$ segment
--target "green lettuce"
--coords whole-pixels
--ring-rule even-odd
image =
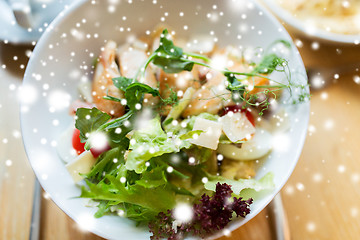
[[[137,184],[146,188],[154,188],[165,185],[168,182],[165,174],[165,170],[164,167],[158,167],[147,171],[143,172],[140,180],[136,181],[136,185]]]
[[[104,179],[97,184],[86,181],[88,188],[83,185],[80,197],[85,198],[90,198],[96,200],[116,201],[120,203],[128,203],[137,205],[147,209],[150,209],[158,212],[173,208],[175,204],[175,196],[174,192],[168,189],[161,186],[154,188],[147,188],[142,186],[138,184],[125,186],[119,179],[111,175],[105,175]]]
[[[175,153],[179,152],[183,148],[190,148],[191,144],[188,140],[192,138],[196,134],[200,134],[200,131],[189,131],[181,135],[177,136],[176,135],[168,136],[163,130],[161,126],[160,116],[158,116],[153,119],[146,122],[144,127],[135,131],[131,137],[129,149],[131,150],[128,155],[126,161],[126,168],[129,170],[133,170],[137,173],[143,173],[147,169],[146,162],[155,157],[161,156],[167,153]]]
[[[186,119],[175,125],[172,124],[172,121],[168,121],[163,123],[165,131],[168,132],[172,132],[172,133],[177,135],[180,134],[185,134],[190,131],[192,131],[195,121],[197,118],[201,118],[213,121],[218,121],[219,116],[208,113],[204,112],[206,113],[202,113],[196,116],[193,116],[187,119]]]

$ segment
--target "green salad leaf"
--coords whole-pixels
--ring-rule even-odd
[[[156,167],[156,168],[149,170],[151,171],[146,171],[142,173],[141,178],[140,180],[136,181],[136,184],[142,186],[146,188],[153,188],[165,185],[168,181],[165,173],[166,169],[163,167]]]
[[[124,210],[125,214],[126,217],[139,223],[146,222],[144,223],[148,223],[150,221],[154,220],[155,216],[156,216],[157,212],[151,209],[147,208],[134,204],[124,203],[122,209]]]
[[[134,133],[131,138],[130,143],[129,149],[131,150],[127,157],[126,162],[126,168],[129,170],[133,170],[137,173],[141,173],[145,171],[147,167],[146,164],[147,161],[154,157],[160,156],[166,153],[178,152],[180,150],[181,140],[177,142],[174,140],[168,137],[166,133],[162,130],[161,125],[160,118],[159,116],[155,118],[148,121],[143,128],[134,131]]]
[[[173,208],[175,204],[175,197],[174,192],[166,188],[162,187],[150,188],[146,188],[138,184],[125,186],[125,184],[120,182],[121,181],[110,174],[105,175],[103,180],[96,184],[89,181],[86,181],[88,189],[83,185],[80,197],[85,198],[90,198],[96,200],[118,201],[120,203],[126,203],[135,204],[148,209],[151,209],[158,212]]]
[[[86,174],[86,177],[90,179],[96,179],[100,181],[103,177],[103,173],[113,174],[111,173],[114,172],[118,172],[118,169],[119,165],[124,163],[124,156],[125,150],[127,150],[129,145],[129,141],[127,138],[123,138],[122,142],[118,145],[118,147],[110,149],[110,150],[105,152],[102,154],[100,156],[96,163],[89,173]]]
[[[114,86],[123,91],[126,92],[127,88],[135,81],[131,78],[127,78],[123,76],[119,76],[121,77],[114,78],[112,79]]]
[[[131,110],[136,110],[136,104],[142,103],[145,92],[146,93],[152,94],[154,96],[158,96],[160,95],[158,90],[151,87],[150,86],[143,83],[136,82],[131,84],[126,88],[125,97],[127,101],[127,104]]]
[[[106,113],[103,112],[94,107],[93,109],[81,108],[77,109],[76,114],[76,121],[75,126],[79,131],[80,129],[80,136],[81,142],[86,142],[90,133],[97,130],[100,126],[106,123],[110,120],[111,116]]]
[[[193,69],[194,63],[190,62],[183,58],[183,50],[180,48],[175,46],[166,28],[162,33],[160,40],[160,44],[157,50],[154,51],[153,55],[153,63],[161,68],[168,73],[177,73],[183,71],[190,71]]]

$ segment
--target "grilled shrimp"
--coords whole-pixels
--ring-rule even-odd
[[[187,88],[192,87],[196,89],[200,88],[200,80],[199,66],[194,66],[193,70],[191,72],[185,71],[179,73],[173,74],[168,74],[162,70],[160,70],[159,77],[159,88],[162,98],[168,98],[170,94],[171,90],[176,92],[181,91],[185,92]]]
[[[120,76],[120,73],[117,65],[115,61],[116,48],[117,46],[115,42],[109,41],[105,46],[99,58],[99,63],[97,64],[93,80],[92,90],[93,100],[98,109],[107,113],[115,117],[119,117],[123,115],[125,111],[124,107],[121,103],[107,100],[103,99],[104,96],[109,95],[118,98],[123,98],[123,92],[121,91],[113,85],[112,78]]]
[[[226,55],[227,55],[229,59],[231,64],[228,67],[229,70],[237,72],[251,72],[251,70],[250,66],[243,63],[243,60],[240,52],[235,48],[231,46],[229,46],[223,50]],[[266,78],[264,78],[256,76],[257,77],[251,77],[243,81],[244,84],[248,85],[247,90],[249,90],[250,94],[254,94],[265,89],[255,88],[253,87],[255,86],[268,85],[270,81]]]
[[[230,98],[231,94],[226,88],[225,84],[227,80],[225,76],[219,71],[211,69],[206,74],[206,82],[194,95],[192,100],[188,106],[183,112],[182,116],[185,117],[192,115],[197,115],[203,112],[208,112],[212,114],[216,114],[225,106],[229,105],[231,102]],[[219,61],[219,64],[225,64],[224,67],[228,67],[228,57],[222,53],[215,53],[212,58],[214,63]]]
[[[135,47],[137,46],[131,47],[128,45],[121,47],[118,51],[118,58],[120,66],[121,75],[128,78],[134,78],[141,67],[147,61],[148,57],[146,53],[146,50]],[[158,83],[151,65],[149,65],[146,69],[144,78],[139,79],[139,82],[146,84],[154,88],[158,88]],[[150,94],[145,94],[144,105],[153,105],[158,102],[158,98],[154,97]]]
[[[230,100],[229,101],[230,92],[225,88],[225,84],[226,78],[222,73],[214,70],[211,70],[207,73],[206,78],[208,82],[202,86],[199,90],[197,90],[187,108],[183,111],[182,116],[187,117],[191,115],[197,115],[203,112],[207,112],[213,114],[218,113],[220,109],[229,104]]]

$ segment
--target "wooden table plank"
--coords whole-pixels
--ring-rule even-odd
[[[34,175],[32,170],[28,163],[21,139],[19,117],[19,110],[17,92],[24,70],[19,66],[26,63],[25,48],[23,47],[0,44],[0,103],[0,215],[0,239],[27,239],[29,234],[31,207],[33,195],[33,183]],[[19,56],[16,60],[14,60],[14,56]]]
[[[293,174],[283,190],[284,202],[289,219],[293,239],[360,239],[360,217],[359,213],[360,207],[360,130],[359,126],[360,120],[360,86],[353,81],[353,74],[338,78],[337,82],[324,90],[313,94],[311,105],[311,117],[308,137],[299,162]]]

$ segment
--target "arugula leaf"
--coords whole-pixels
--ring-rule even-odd
[[[103,177],[103,174],[110,174],[114,171],[117,171],[117,168],[119,165],[124,163],[124,151],[128,149],[129,144],[129,140],[127,138],[123,138],[123,140],[118,146],[118,147],[111,149],[105,153],[101,154],[96,164],[95,165],[87,175],[86,173],[86,177],[90,179],[96,179],[100,181]]]
[[[171,56],[168,58],[164,56],[156,56],[158,57],[154,58],[153,63],[161,68],[167,73],[177,73],[183,71],[192,71],[194,64],[193,62],[189,62],[181,59],[179,58],[171,57]]]
[[[146,93],[152,94],[154,96],[159,96],[160,94],[158,90],[153,88],[148,85],[141,83],[137,82],[129,85],[126,89],[125,93],[125,97],[127,101],[127,104],[131,110],[136,110],[135,105],[138,103],[142,103],[145,92]]]
[[[168,73],[177,73],[183,71],[192,71],[194,64],[194,62],[188,60],[183,58],[183,51],[180,47],[176,47],[173,42],[170,38],[167,29],[164,29],[161,36],[160,40],[160,44],[158,48],[154,52],[152,56],[153,60],[153,64],[158,66]]]
[[[86,142],[88,138],[87,135],[94,131],[98,130],[99,127],[104,124],[110,120],[111,116],[106,113],[103,112],[94,107],[94,108],[90,109],[86,108],[78,108],[76,112],[76,116],[77,116],[76,120],[75,127],[80,130],[80,136],[81,142]]]
[[[100,126],[99,130],[108,130],[124,126],[124,123],[128,121],[129,122],[130,122],[137,116],[133,113],[135,112],[131,110],[127,112],[127,113],[120,117],[108,122],[107,123]]]
[[[125,76],[119,76],[121,77],[114,78],[112,79],[114,86],[121,90],[125,92],[126,90],[134,81],[133,79],[124,77]]]
[[[175,46],[172,40],[171,40],[167,29],[164,29],[161,35],[159,47],[158,48],[155,52],[160,52],[168,55],[174,57],[182,57],[183,54],[183,50],[179,47]]]

